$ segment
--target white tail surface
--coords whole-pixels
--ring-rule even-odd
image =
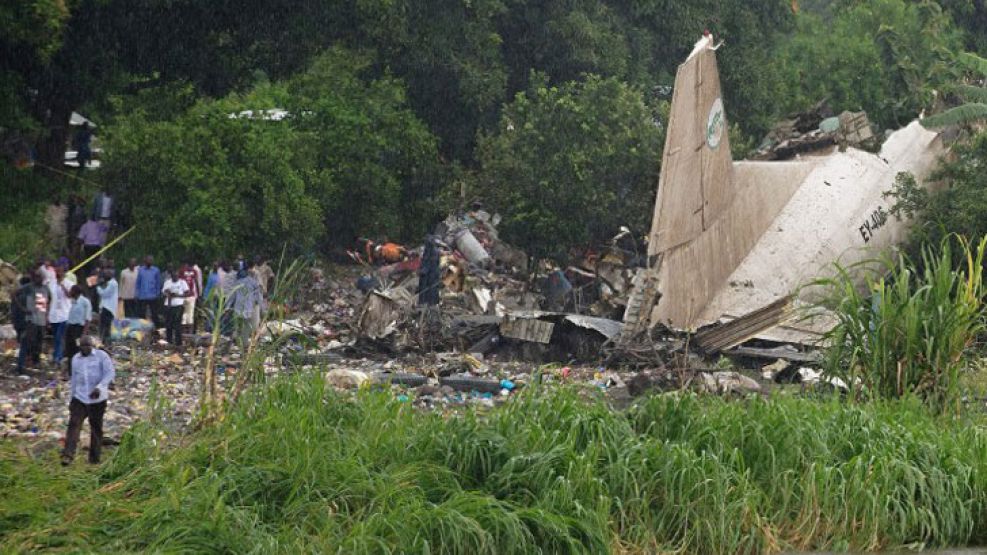
[[[715,53],[711,37],[704,37],[696,45],[691,55],[678,69],[674,87],[651,235],[649,243],[649,254],[654,255],[695,239],[717,219],[732,199],[732,163],[727,125]]]

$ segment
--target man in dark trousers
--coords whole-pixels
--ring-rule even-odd
[[[10,318],[15,330],[19,345],[23,345],[24,336],[27,326],[27,315],[25,311],[26,301],[23,300],[23,296],[27,294],[27,287],[31,282],[31,276],[24,275],[19,279],[18,286],[11,297],[10,308]]]
[[[435,306],[439,303],[441,282],[440,267],[440,255],[437,243],[437,238],[432,235],[427,235],[419,273],[419,282],[418,299],[419,305],[426,306]]]
[[[44,284],[44,275],[39,271],[35,269],[31,275],[31,282],[17,291],[14,301],[19,304],[18,309],[24,314],[25,322],[24,332],[22,333],[17,363],[17,374],[24,373],[25,363],[30,359],[35,366],[39,364],[44,331],[47,325],[48,313],[51,298],[49,289]]]
[[[71,363],[70,399],[69,410],[70,416],[65,441],[65,446],[62,456],[62,465],[68,465],[73,461],[84,420],[88,419],[90,424],[90,441],[89,462],[95,464],[99,463],[102,444],[102,431],[103,417],[106,409],[110,382],[115,378],[114,366],[107,352],[94,348],[96,342],[92,336],[86,335],[81,338],[79,344],[80,352],[73,356]]]
[[[135,286],[135,295],[138,302],[138,314],[140,318],[147,318],[148,311],[152,322],[156,329],[160,325],[159,312],[158,308],[163,282],[160,270],[154,265],[153,256],[147,255],[143,265],[138,270]]]

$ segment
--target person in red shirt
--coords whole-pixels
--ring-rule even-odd
[[[196,302],[197,298],[202,295],[199,289],[199,283],[201,283],[201,277],[193,264],[187,259],[182,265],[178,273],[178,277],[187,284],[189,293],[185,299],[181,322],[183,328],[183,332],[196,333],[196,320],[195,316]]]

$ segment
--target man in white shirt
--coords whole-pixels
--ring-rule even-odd
[[[83,294],[81,288],[77,285],[73,285],[70,290],[69,295],[72,300],[72,304],[67,321],[66,342],[66,355],[68,362],[68,368],[66,368],[66,375],[68,377],[72,359],[79,351],[78,343],[84,335],[88,335],[88,330],[89,324],[93,317],[91,301]]]
[[[54,265],[50,259],[44,259],[39,262],[39,270],[43,276],[43,284],[50,287],[51,284],[57,280],[56,270]]]
[[[201,289],[201,277],[190,261],[186,261],[181,267],[178,272],[178,278],[184,281],[189,288],[184,301],[184,307],[181,322],[182,329],[193,334],[195,333],[195,311],[197,299],[200,295]]]
[[[114,272],[112,268],[104,269],[96,290],[99,297],[100,314],[99,327],[100,337],[103,344],[108,345],[110,338],[110,334],[113,321],[116,317],[118,307],[119,287],[114,276]]]
[[[62,456],[62,465],[69,465],[73,460],[84,420],[89,419],[90,427],[90,441],[89,462],[95,464],[99,463],[102,444],[102,425],[108,398],[109,386],[115,375],[114,365],[108,354],[104,350],[94,349],[95,341],[93,337],[87,335],[80,338],[80,352],[73,357],[71,363],[70,399],[69,410],[70,416],[65,441],[65,446]]]
[[[49,309],[48,320],[52,331],[53,341],[53,349],[52,360],[56,367],[60,366],[63,358],[65,343],[65,334],[67,327],[67,322],[72,304],[69,293],[72,284],[64,278],[65,268],[60,266],[55,268],[56,278],[47,284],[50,292],[51,303]]]
[[[181,325],[186,297],[190,294],[189,286],[173,268],[168,268],[168,278],[164,283],[161,293],[164,299],[166,328],[166,340],[176,346],[182,346],[182,336]]]
[[[137,265],[137,261],[134,257],[129,260],[128,266],[121,271],[119,283],[119,295],[123,302],[124,306],[124,316],[127,318],[139,318],[136,297]]]

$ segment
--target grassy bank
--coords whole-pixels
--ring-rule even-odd
[[[131,433],[98,472],[80,465],[63,472],[49,453],[34,462],[11,445],[0,448],[0,551],[43,549],[117,551],[412,553],[648,553],[676,550],[692,553],[759,553],[791,549],[874,549],[914,544],[963,545],[987,541],[987,433],[976,423],[943,420],[909,404],[851,405],[786,398],[732,402],[690,396],[653,398],[622,414],[570,391],[543,395],[531,392],[488,414],[451,417],[420,413],[382,393],[363,393],[355,402],[337,397],[316,380],[302,379],[274,384],[263,397],[248,398],[220,425],[187,439],[181,449],[159,450],[149,429]]]

